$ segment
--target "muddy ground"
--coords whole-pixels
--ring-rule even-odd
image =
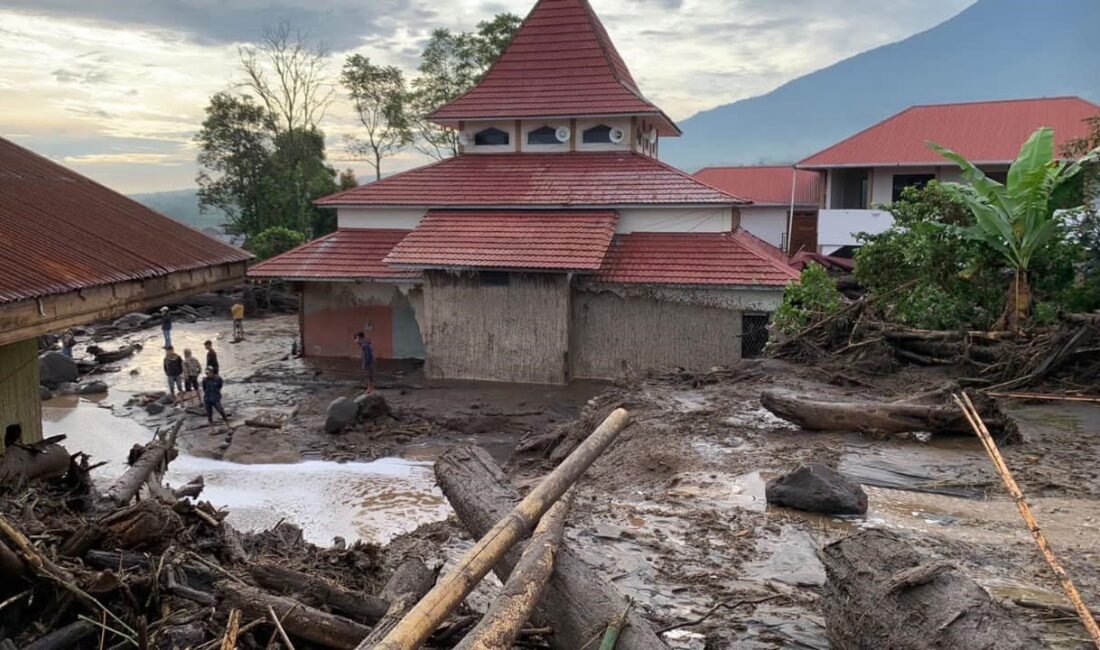
[[[310,542],[329,543],[334,536],[394,544],[399,551],[451,562],[469,543],[432,480],[431,461],[451,445],[473,443],[487,447],[522,487],[533,482],[553,464],[537,453],[512,454],[517,442],[562,427],[593,426],[600,414],[619,404],[629,409],[635,422],[581,481],[566,536],[661,628],[709,615],[704,622],[670,632],[670,640],[681,647],[738,648],[828,647],[817,600],[825,574],[815,554],[820,545],[863,527],[888,527],[905,533],[929,558],[953,561],[1039,629],[1054,648],[1078,648],[1086,634],[1073,617],[1041,605],[1065,602],[976,439],[891,439],[805,432],[768,414],[758,403],[763,388],[781,387],[819,396],[903,397],[943,382],[941,374],[910,371],[885,377],[862,377],[869,386],[838,387],[825,372],[773,361],[747,363],[735,372],[693,376],[670,374],[618,384],[579,383],[567,388],[427,381],[414,366],[380,367],[379,387],[397,417],[334,436],[322,432],[325,407],[334,398],[360,389],[355,361],[315,363],[289,357],[298,319],[283,315],[249,323],[245,342],[230,345],[227,319],[176,325],[176,347],[200,350],[203,339],[213,338],[219,351],[232,427],[207,427],[204,418],[191,414],[181,440],[184,451],[168,478],[181,482],[199,472],[207,478],[207,499],[228,508],[237,527],[260,529],[284,519],[299,522]],[[1006,404],[1019,423],[1026,442],[1003,450],[1044,529],[1088,603],[1100,604],[1100,425],[1100,406],[1087,404]],[[158,331],[146,330],[126,337],[146,344],[143,351],[103,377],[112,388],[105,398],[58,398],[45,403],[46,434],[69,433],[71,448],[90,448],[107,460],[181,411],[149,416],[132,398],[162,388]],[[766,507],[764,481],[805,462],[827,462],[863,482],[871,505],[865,518],[825,517]],[[288,417],[282,429],[251,427],[243,422],[261,415]],[[728,608],[715,605],[771,597],[766,603]],[[107,465],[105,478],[120,469]]]

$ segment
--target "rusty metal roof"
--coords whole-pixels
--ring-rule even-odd
[[[149,278],[251,259],[252,255],[149,209],[118,193],[7,140],[0,137],[0,303],[19,301],[112,283]]]

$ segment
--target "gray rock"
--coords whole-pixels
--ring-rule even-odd
[[[90,395],[103,394],[108,392],[108,387],[106,383],[100,380],[96,380],[85,384],[78,389],[78,394],[83,395]]]
[[[153,415],[158,415],[164,411],[166,407],[158,401],[148,403],[145,408],[148,414]]]
[[[76,361],[56,351],[49,351],[39,357],[39,376],[40,384],[53,389],[62,383],[76,381],[78,374]]]
[[[171,405],[175,402],[175,398],[171,394],[165,393],[158,398],[157,402],[163,406]]]
[[[769,504],[818,513],[844,515],[861,515],[866,513],[868,504],[866,494],[858,483],[822,464],[812,464],[808,466],[801,466],[792,472],[768,481],[765,488],[766,499]]]
[[[113,326],[120,329],[135,329],[143,326],[152,318],[149,315],[138,312],[134,312],[121,317],[112,323]]]
[[[40,400],[44,401],[51,399],[53,395],[52,391],[48,388],[40,385]]]
[[[375,419],[392,414],[390,408],[384,398],[380,394],[374,393],[369,394],[361,394],[355,398],[355,402],[357,409],[358,417],[365,420]]]
[[[78,385],[72,382],[65,382],[57,385],[54,391],[54,396],[73,395],[77,393]]]
[[[353,399],[346,397],[339,397],[331,402],[327,410],[325,425],[325,432],[332,434],[338,433],[356,423],[359,413],[359,404]]]

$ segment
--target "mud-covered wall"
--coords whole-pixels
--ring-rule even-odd
[[[741,358],[741,318],[743,313],[765,313],[773,311],[781,298],[781,292],[744,290],[647,288],[586,288],[575,290],[572,301],[571,346],[571,373],[574,378],[614,378],[627,366],[637,371],[676,366],[697,370],[734,363]]]
[[[351,339],[356,332],[363,331],[373,344],[376,356],[380,358],[424,358],[425,350],[415,309],[409,294],[420,291],[416,286],[389,283],[312,282],[303,284],[302,319],[304,352],[307,356],[328,357],[358,357],[360,352]]]
[[[9,427],[16,426],[21,429],[21,442],[27,442],[42,440],[41,405],[39,391],[39,375],[37,338],[22,341],[0,346],[0,434],[6,434]],[[0,451],[4,447],[0,443]]]
[[[569,277],[565,274],[512,273],[487,276],[475,273],[455,274],[438,271],[427,271],[424,278],[423,307],[420,320],[428,354],[425,370],[431,377],[533,383],[559,384],[567,381],[567,352],[569,341]]]

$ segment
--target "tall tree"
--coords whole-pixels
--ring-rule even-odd
[[[403,73],[397,67],[375,65],[367,57],[354,53],[346,59],[341,76],[342,82],[352,101],[356,116],[363,128],[363,137],[346,136],[349,151],[366,159],[375,172],[376,179],[382,179],[382,159],[399,152],[411,144],[413,138],[407,114],[408,91]]]
[[[337,183],[339,191],[345,191],[357,187],[359,184],[358,180],[354,172],[350,167],[340,172]]]

